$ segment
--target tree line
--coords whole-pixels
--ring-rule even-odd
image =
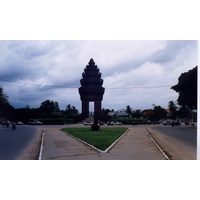
[[[2,88],[0,88],[1,101],[0,106],[1,104],[0,111],[0,120],[21,121],[25,123],[28,123],[29,119],[37,119],[41,120],[44,124],[58,124],[73,123],[77,122],[78,118],[78,110],[74,107],[76,106],[71,106],[70,104],[66,105],[65,109],[64,110],[60,110],[58,102],[51,100],[47,100],[43,101],[39,107],[40,108],[30,108],[27,104],[25,108],[19,108],[15,109],[13,106],[12,107],[8,101],[8,96],[4,93]]]

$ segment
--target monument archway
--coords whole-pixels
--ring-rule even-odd
[[[79,89],[80,98],[82,102],[82,117],[85,118],[89,117],[89,102],[94,102],[94,116],[95,118],[99,118],[101,116],[101,112],[102,106],[103,95],[105,91],[105,88],[102,87],[103,83],[103,79],[101,79],[101,74],[99,71],[99,69],[92,58],[91,58],[83,73],[82,74],[82,78],[80,81],[81,86]]]

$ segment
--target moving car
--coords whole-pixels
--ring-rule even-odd
[[[177,125],[181,125],[180,121],[176,120],[167,120],[165,121],[161,124],[166,125],[173,125],[171,126]]]
[[[16,125],[24,125],[22,122],[18,121],[17,120]]]

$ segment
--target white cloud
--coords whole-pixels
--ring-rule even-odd
[[[164,86],[165,83],[163,79],[163,68],[160,64],[146,62],[141,66],[135,69],[127,70],[123,72],[119,73],[115,73],[111,76],[107,77],[104,79],[104,83],[105,87],[112,88],[125,88],[138,87],[153,86],[157,86],[161,84],[163,84]]]

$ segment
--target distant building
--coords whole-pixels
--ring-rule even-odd
[[[171,117],[172,115],[170,110],[169,109],[165,109],[166,113],[166,117]]]
[[[117,111],[111,112],[109,112],[108,115],[114,117],[118,117],[116,118],[120,117],[118,118],[123,117],[129,117],[129,115],[126,111],[125,109],[122,109]]]
[[[118,110],[117,113],[117,117],[129,117],[129,115],[126,111],[125,109],[120,109],[122,110]]]
[[[148,117],[152,115],[153,115],[153,110],[152,109],[148,109],[143,111],[143,115],[144,117]]]
[[[115,117],[116,117],[117,113],[118,112],[110,112],[109,111],[108,116]]]

